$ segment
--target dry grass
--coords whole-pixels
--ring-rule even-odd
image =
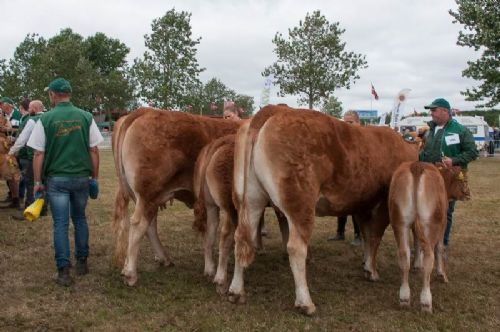
[[[333,233],[336,225],[334,218],[318,218],[312,242],[314,257],[308,268],[309,286],[318,310],[313,318],[303,317],[293,309],[294,289],[291,271],[282,250],[278,228],[271,214],[267,226],[270,236],[264,239],[265,249],[246,273],[248,304],[237,306],[216,294],[215,289],[203,276],[203,263],[200,239],[191,229],[192,212],[179,203],[161,213],[158,224],[160,236],[169,249],[176,266],[166,269],[157,267],[147,239],[141,245],[138,287],[130,288],[123,284],[118,271],[109,266],[113,249],[110,221],[114,198],[115,176],[110,152],[103,152],[100,200],[90,202],[88,209],[91,239],[90,275],[76,279],[76,284],[68,289],[59,288],[52,280],[55,270],[53,255],[51,218],[46,217],[33,223],[13,221],[5,210],[0,212],[0,331],[33,330],[194,330],[198,331],[229,330],[293,331],[312,330],[451,330],[476,331],[497,330],[500,325],[500,253],[498,249],[500,237],[500,159],[494,158],[478,160],[471,165],[472,201],[457,204],[450,255],[449,284],[433,281],[434,315],[420,314],[418,303],[421,277],[412,274],[412,305],[410,310],[401,310],[398,305],[399,273],[392,230],[388,229],[378,256],[381,280],[375,284],[364,280],[361,267],[361,251],[350,246],[348,241],[341,243],[326,242],[326,238]],[[2,198],[6,189],[2,183],[0,189]],[[350,222],[346,233],[352,238]]]

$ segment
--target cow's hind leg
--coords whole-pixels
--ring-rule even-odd
[[[138,280],[137,273],[137,261],[139,250],[140,241],[146,233],[154,213],[149,213],[149,220],[145,205],[142,199],[138,198],[133,215],[130,220],[129,241],[127,251],[127,256],[124,268],[122,271],[125,283],[130,286],[134,286]]]
[[[217,270],[216,274],[213,281],[216,285],[217,292],[220,294],[225,294],[228,288],[227,279],[227,269],[229,258],[230,252],[234,242],[234,235],[235,227],[232,221],[231,216],[229,212],[225,212],[223,220],[221,227],[219,243],[219,258]]]
[[[359,220],[359,224],[362,234],[365,248],[364,269],[366,278],[371,281],[375,281],[379,279],[379,275],[377,271],[376,260],[377,251],[386,228],[389,223],[389,218],[388,213],[387,202],[383,200],[375,209],[371,218],[366,216],[356,215],[356,220]]]
[[[149,239],[155,253],[154,259],[162,266],[168,267],[174,265],[171,260],[165,248],[162,244],[159,238],[157,230],[157,216],[158,212],[157,211],[147,229],[147,235]]]
[[[401,274],[401,284],[399,292],[399,300],[400,306],[405,307],[410,307],[410,293],[409,280],[410,262],[410,258],[409,235],[410,231],[407,225],[403,224],[400,220],[391,220],[393,227],[394,233],[398,248],[398,260],[400,268]],[[397,219],[397,216],[392,216],[393,219]]]
[[[289,221],[289,237],[287,245],[287,249],[289,256],[290,264],[294,277],[296,294],[295,307],[305,314],[307,315],[311,315],[317,310],[311,298],[307,283],[306,272],[306,262],[308,247],[308,243],[312,232],[312,228],[314,220],[314,215],[312,212],[310,215],[302,220],[298,220],[292,216],[287,216]]]
[[[430,282],[431,274],[433,269],[434,261],[434,251],[429,243],[423,243],[423,275],[422,273],[423,281],[423,287],[420,295],[421,311],[432,313],[432,296],[430,288]]]
[[[219,222],[219,207],[212,205],[206,206],[207,216],[207,228],[204,234],[203,242],[204,250],[204,263],[205,261],[204,270],[204,275],[211,279],[215,273],[215,263],[213,257],[213,247],[216,239],[216,235]]]
[[[446,283],[448,283],[448,278],[446,272],[445,264],[444,259],[444,246],[442,240],[442,235],[439,240],[439,241],[435,247],[436,268],[438,276],[441,277],[442,281]]]

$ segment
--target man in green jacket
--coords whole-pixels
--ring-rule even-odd
[[[465,178],[468,163],[476,159],[478,155],[474,139],[470,131],[452,118],[450,105],[448,101],[442,98],[438,98],[425,108],[430,110],[432,120],[428,124],[430,128],[427,133],[425,147],[418,157],[422,161],[434,163],[442,162],[446,167],[457,166],[461,166],[464,170]],[[448,247],[454,209],[455,205],[455,201],[451,200],[449,203],[447,214],[447,223],[443,241],[446,249]]]
[[[53,219],[53,235],[56,265],[58,270],[57,283],[63,286],[69,286],[73,283],[70,273],[71,262],[68,235],[69,218],[70,214],[74,226],[76,269],[76,275],[84,275],[88,273],[87,260],[89,253],[89,231],[85,213],[89,192],[89,177],[95,185],[98,177],[99,163],[98,145],[103,139],[91,114],[76,107],[70,101],[72,89],[70,83],[61,77],[51,82],[47,88],[52,109],[48,112],[44,113],[36,123],[27,145],[34,149],[33,163],[34,183],[34,193],[44,191],[44,184],[47,185],[47,192]]]

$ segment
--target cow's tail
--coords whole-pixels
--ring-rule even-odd
[[[124,265],[127,250],[128,246],[128,235],[130,224],[128,218],[128,211],[129,197],[127,193],[123,192],[122,187],[118,185],[118,189],[116,193],[112,227],[115,235],[115,249],[112,261],[113,266],[120,267]]]
[[[413,200],[415,209],[415,218],[414,225],[416,240],[418,240],[423,249],[428,241],[425,235],[424,226],[422,223],[419,212],[419,205],[421,203],[418,197],[419,185],[422,184],[422,178],[425,173],[424,169],[423,169],[419,163],[412,164],[413,170],[412,174],[413,176]],[[416,171],[417,167],[420,168]]]
[[[128,184],[126,177],[124,173],[122,155],[124,138],[128,128],[136,119],[148,111],[144,109],[140,109],[120,120],[115,125],[112,140],[112,144],[113,154],[118,181],[112,224],[112,230],[115,236],[115,250],[112,260],[112,264],[117,267],[123,266],[128,246],[128,233],[129,229],[128,206],[131,197],[133,199],[133,193]]]
[[[255,248],[252,241],[251,230],[252,225],[250,223],[248,219],[248,206],[247,195],[248,177],[250,170],[255,140],[258,130],[249,127],[245,137],[243,153],[244,151],[243,159],[244,157],[243,170],[234,168],[237,173],[243,171],[243,184],[242,201],[238,209],[239,218],[238,219],[238,225],[235,234],[235,256],[241,266],[248,267],[253,261],[255,257]],[[239,151],[235,151],[235,157],[237,152],[240,159],[242,157]]]

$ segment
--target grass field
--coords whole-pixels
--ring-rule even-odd
[[[387,230],[378,255],[380,281],[375,284],[364,280],[361,263],[362,250],[351,246],[352,228],[348,223],[347,241],[340,243],[327,242],[326,238],[335,232],[336,218],[318,218],[312,240],[313,259],[308,266],[308,279],[312,297],[317,307],[317,314],[311,318],[300,315],[294,309],[294,283],[288,261],[282,250],[278,227],[271,213],[267,216],[269,236],[264,239],[264,249],[246,272],[247,305],[234,305],[216,293],[214,286],[203,277],[203,262],[200,238],[191,228],[192,212],[178,202],[159,215],[158,224],[160,237],[169,250],[176,266],[168,268],[159,268],[154,261],[152,250],[146,238],[141,244],[138,286],[131,288],[124,285],[119,272],[110,265],[113,248],[113,239],[110,226],[116,180],[110,151],[103,151],[101,159],[101,193],[98,201],[90,201],[87,211],[91,237],[90,275],[75,278],[76,284],[70,288],[61,288],[54,283],[55,268],[52,245],[52,222],[49,216],[32,223],[15,221],[9,217],[9,210],[0,211],[0,331],[128,330],[133,331],[183,330],[196,331],[304,331],[331,330],[373,331],[498,331],[500,322],[500,158],[483,158],[471,164],[470,177],[473,201],[457,203],[452,233],[448,273],[449,285],[433,279],[432,283],[434,314],[424,314],[419,311],[420,274],[411,274],[412,304],[410,310],[399,309],[398,294],[400,278],[392,229]],[[4,182],[0,186],[0,197],[4,197],[6,189]]]

